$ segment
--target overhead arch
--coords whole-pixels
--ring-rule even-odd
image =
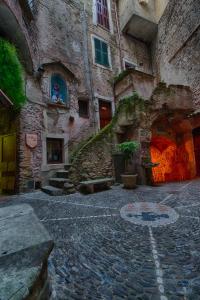
[[[18,50],[20,58],[21,61],[25,69],[28,73],[32,73],[33,71],[33,65],[30,51],[28,43],[24,33],[17,19],[11,10],[4,2],[0,0],[0,35],[5,38],[7,39],[15,45]]]

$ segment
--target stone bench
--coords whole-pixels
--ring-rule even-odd
[[[85,181],[80,182],[80,191],[83,193],[94,193],[96,191],[104,190],[109,189],[113,182],[114,182],[114,178],[100,178],[102,179],[97,179]]]
[[[0,208],[0,290],[0,300],[9,300],[7,299],[19,300],[23,299],[30,300],[36,300],[49,299],[50,293],[48,277],[47,260],[53,248],[53,242],[47,232],[34,213],[32,207],[26,204],[21,205],[11,206]]]

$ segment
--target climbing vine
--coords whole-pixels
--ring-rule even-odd
[[[123,77],[124,78],[133,71],[132,70],[131,68],[129,69],[124,70],[112,79],[114,80],[112,81],[114,85],[121,81],[122,79],[123,81]]]
[[[111,140],[113,135],[113,129],[116,124],[121,113],[130,114],[135,115],[133,114],[137,114],[138,111],[145,111],[147,105],[144,99],[141,97],[134,91],[132,95],[128,97],[123,98],[119,103],[116,109],[115,114],[112,119],[111,122],[97,133],[90,138],[85,141],[80,143],[80,147],[78,146],[76,150],[72,153],[71,158],[72,161],[76,160],[76,159],[82,152],[84,150],[89,146],[96,142],[100,141],[105,138],[107,138]]]
[[[10,98],[14,105],[14,109],[18,109],[25,103],[26,99],[24,87],[23,74],[23,69],[19,60],[15,47],[8,42],[1,38],[0,39],[0,89]]]

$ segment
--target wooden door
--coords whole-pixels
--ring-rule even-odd
[[[197,128],[193,130],[193,134],[194,148],[195,155],[196,165],[196,175],[199,176],[200,176],[200,128]]]
[[[104,101],[100,100],[99,103],[99,109],[100,123],[100,127],[101,129],[105,127],[108,123],[109,124],[112,118],[112,111],[111,102]]]
[[[0,193],[6,192],[10,193],[14,192],[15,188],[16,174],[16,138],[15,134],[10,135],[0,136]]]

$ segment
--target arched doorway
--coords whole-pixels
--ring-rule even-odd
[[[190,179],[194,177],[196,168],[195,165],[195,161],[193,141],[192,132],[189,121],[174,117],[171,121],[168,116],[162,116],[153,124],[152,131],[152,137],[150,146],[151,158],[153,163],[159,163],[159,166],[152,169],[153,175],[153,179],[155,183],[162,182],[181,181]]]
[[[20,70],[22,70],[21,65],[22,64],[26,73],[32,73],[33,67],[32,61],[24,29],[20,26],[20,22],[7,4],[1,1],[0,6],[0,60],[0,139],[0,194],[5,193],[14,193],[17,189],[19,181],[19,171],[20,156],[19,149],[20,151],[19,138],[19,128],[20,110],[22,101],[25,101],[24,90],[25,92],[24,82],[25,75],[23,71],[19,74]],[[21,93],[19,89],[21,80],[23,83],[21,85]],[[13,50],[17,47],[17,51]]]
[[[193,130],[192,134],[193,132],[194,149],[196,165],[196,175],[199,176],[200,176],[200,127],[193,129]]]

